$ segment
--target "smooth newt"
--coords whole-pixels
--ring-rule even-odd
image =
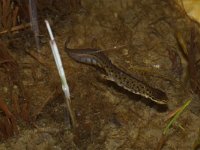
[[[168,100],[166,94],[162,91],[158,89],[154,88],[150,86],[144,82],[126,73],[114,65],[104,53],[99,51],[100,50],[88,48],[89,49],[71,49],[67,47],[68,41],[66,41],[65,46],[65,50],[69,56],[78,62],[97,66],[105,70],[106,76],[104,77],[109,80],[114,82],[119,86],[135,94],[140,95],[153,101],[159,104],[166,104]]]

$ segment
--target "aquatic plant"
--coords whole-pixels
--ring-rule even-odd
[[[164,129],[163,132],[164,136],[165,135],[169,132],[169,130],[175,123],[180,116],[183,111],[188,107],[192,100],[190,99],[188,100],[180,107],[172,114],[172,118]]]

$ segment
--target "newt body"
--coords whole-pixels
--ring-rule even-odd
[[[159,104],[166,104],[168,99],[165,93],[162,91],[158,89],[154,88],[150,86],[144,82],[126,73],[114,65],[104,53],[96,49],[89,49],[91,48],[85,49],[71,49],[67,47],[66,42],[65,45],[65,50],[71,58],[77,61],[78,62],[97,66],[101,68],[105,71],[106,75],[105,77],[109,80],[114,82],[119,86],[135,94],[140,95],[153,101]]]

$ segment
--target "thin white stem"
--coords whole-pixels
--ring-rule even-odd
[[[69,86],[68,86],[65,74],[62,63],[58,49],[56,42],[55,42],[53,34],[50,26],[48,21],[46,20],[45,19],[46,26],[50,36],[50,44],[54,58],[59,73],[60,79],[61,77],[62,89],[63,90],[65,97],[66,103],[70,117],[72,125],[72,127],[76,127],[74,114],[71,108],[71,102],[70,97]]]

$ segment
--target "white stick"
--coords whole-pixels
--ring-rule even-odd
[[[74,128],[75,126],[75,121],[72,109],[71,110],[70,98],[69,85],[68,87],[67,81],[65,75],[65,74],[62,63],[58,49],[57,45],[54,38],[53,34],[48,21],[46,20],[45,19],[46,26],[48,30],[50,37],[51,41],[50,39],[50,44],[54,58],[59,73],[60,79],[61,77],[62,89],[65,95],[66,102],[70,117],[71,117],[72,125]]]

